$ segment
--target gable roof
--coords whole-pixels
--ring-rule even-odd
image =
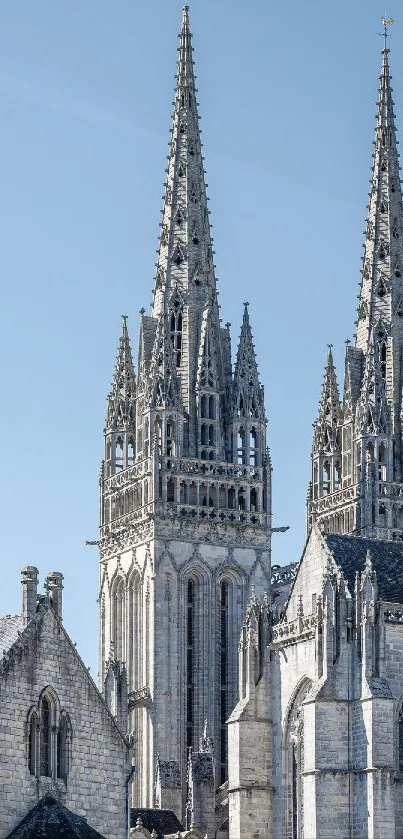
[[[8,651],[12,645],[16,642],[22,631],[23,627],[22,617],[19,615],[15,616],[7,615],[0,618],[0,654]]]
[[[353,594],[355,583],[355,574],[364,570],[366,554],[370,551],[373,566],[376,571],[379,597],[383,600],[398,603],[403,603],[403,543],[396,541],[387,541],[335,534],[323,534],[322,538],[330,551],[336,563],[341,569],[349,587],[350,593]]]
[[[135,827],[138,819],[140,818],[143,825],[150,834],[154,829],[157,834],[157,839],[163,839],[165,834],[173,834],[184,830],[183,826],[172,811],[168,810],[152,809],[131,809],[131,827]]]
[[[93,689],[98,700],[107,716],[112,727],[119,738],[124,748],[128,751],[128,745],[124,734],[120,729],[105,700],[94,681],[66,630],[60,617],[56,615],[51,605],[49,598],[41,595],[38,599],[37,612],[24,629],[22,625],[22,618],[18,616],[8,616],[0,620],[0,630],[1,628],[1,621],[5,621],[4,626],[4,637],[8,639],[9,646],[0,650],[0,678],[5,675],[9,668],[14,666],[19,659],[17,654],[27,652],[30,640],[35,636],[44,620],[46,615],[51,615],[56,623],[60,633],[64,638],[88,681]]]
[[[85,819],[75,814],[66,808],[51,795],[47,793],[29,812],[16,828],[8,835],[5,839],[37,839],[41,837],[45,839],[105,839],[102,835],[88,824]]]

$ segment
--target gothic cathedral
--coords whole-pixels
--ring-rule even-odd
[[[126,701],[129,709],[129,729],[137,739],[134,802],[144,807],[153,807],[156,764],[171,772],[182,800],[175,808],[183,811],[189,748],[197,751],[206,720],[214,743],[217,785],[227,777],[227,719],[238,699],[238,640],[248,599],[253,590],[262,597],[270,586],[271,466],[267,444],[264,396],[258,373],[247,304],[244,311],[234,375],[232,371],[229,325],[223,326],[219,316],[212,243],[199,124],[188,8],[183,10],[172,129],[152,309],[151,314],[141,311],[137,371],[134,367],[126,319],[123,324],[112,387],[108,400],[105,433],[105,454],[100,481],[101,505],[100,676],[109,703],[118,717]]]

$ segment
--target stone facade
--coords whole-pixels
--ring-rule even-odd
[[[63,628],[61,610],[62,574],[47,575],[47,596],[37,597],[37,568],[29,567],[23,570],[23,605],[22,616],[0,618],[0,642],[3,654],[0,664],[0,837],[6,837],[45,793],[50,793],[59,801],[79,816],[85,817],[90,825],[107,839],[119,839],[124,835],[125,823],[124,800],[126,779],[130,766],[130,754],[124,739],[74,646]]]

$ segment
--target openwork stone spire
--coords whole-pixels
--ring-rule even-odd
[[[400,334],[403,314],[403,273],[402,222],[402,199],[391,84],[391,79],[388,60],[388,50],[384,49],[380,81],[378,111],[373,159],[372,176],[361,285],[358,314],[356,346],[367,352],[371,330],[377,327],[379,320],[383,321],[391,335],[397,330]],[[388,384],[389,395],[392,396],[393,374],[391,369]]]
[[[402,421],[403,366],[403,245],[402,241],[403,211],[388,49],[382,50],[382,59],[369,206],[359,303],[355,347],[347,342],[343,407],[340,411],[338,395],[332,412],[329,398],[323,398],[315,429],[312,459],[312,483],[309,508],[309,523],[318,522],[323,530],[388,539],[403,539],[403,512],[397,499],[403,494]],[[323,409],[327,403],[333,425],[329,429]],[[336,377],[329,367],[326,382]]]
[[[173,290],[177,289],[186,297],[191,297],[203,307],[207,292],[215,288],[215,283],[210,230],[199,127],[193,59],[188,7],[184,6],[180,37],[179,56],[170,149],[168,163],[161,233],[160,237],[153,307],[153,316],[158,317],[166,309]]]
[[[135,416],[136,380],[133,364],[130,342],[127,327],[127,317],[123,315],[123,323],[116,361],[114,377],[107,403],[106,430],[109,430],[129,428],[135,423]]]
[[[260,383],[249,315],[248,304],[245,302],[243,320],[237,354],[234,377],[233,400],[234,415],[243,418],[255,417],[260,420],[265,420],[264,392]]]

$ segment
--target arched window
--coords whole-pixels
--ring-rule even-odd
[[[52,774],[52,707],[50,699],[47,695],[44,695],[41,702],[40,713],[40,776],[50,777]]]
[[[189,579],[186,584],[186,745],[187,749],[193,746],[194,740],[194,724],[195,686],[194,682],[196,654],[197,655],[195,634],[196,604],[196,584],[193,579]]]
[[[71,725],[67,714],[64,711],[60,716],[59,727],[57,733],[57,777],[66,780],[69,772],[70,764]]]
[[[211,419],[215,419],[216,417],[216,401],[214,396],[210,394],[209,399],[209,418]]]
[[[286,810],[288,814],[287,835],[290,839],[303,839],[304,833],[304,731],[304,714],[303,703],[311,685],[307,680],[300,688],[297,693],[288,716],[288,721],[286,729],[285,755],[286,785],[285,791],[286,799]]]
[[[220,784],[224,783],[227,776],[227,719],[230,710],[228,706],[228,608],[229,604],[228,599],[228,585],[227,581],[222,581],[220,585]]]
[[[115,651],[117,660],[121,662],[125,660],[125,645],[124,641],[125,637],[125,583],[123,577],[118,577],[115,582],[113,591],[112,602],[112,615],[113,637]]]
[[[201,399],[201,417],[206,419],[208,415],[208,411],[207,407],[208,403],[208,398],[206,394],[202,394]]]
[[[35,711],[33,711],[28,718],[28,767],[31,775],[35,776],[37,773],[37,747],[39,728],[39,722],[38,717]]]

